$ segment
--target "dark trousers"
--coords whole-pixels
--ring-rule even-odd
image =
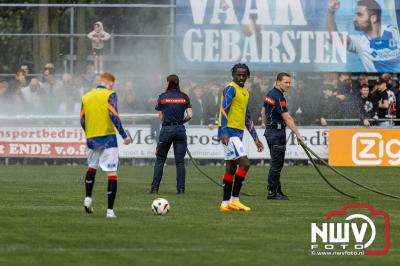
[[[269,190],[276,191],[281,191],[280,174],[284,164],[285,155],[286,147],[286,138],[285,129],[277,130],[279,129],[273,129],[267,128],[265,134],[266,139],[269,147],[271,159],[270,168],[268,176],[268,186]]]
[[[157,146],[156,156],[157,156],[154,168],[154,174],[152,184],[152,189],[158,190],[162,178],[164,165],[170,148],[172,143],[174,150],[175,160],[177,175],[177,191],[184,191],[185,187],[185,171],[184,158],[186,153],[187,145],[187,141],[186,130],[183,125],[173,125],[171,126],[163,126],[160,132],[158,145]]]

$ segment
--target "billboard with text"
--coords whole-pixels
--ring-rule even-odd
[[[400,47],[398,21],[400,0],[350,0],[346,1],[332,0],[177,0],[176,19],[176,60],[178,68],[182,70],[227,70],[235,63],[240,61],[249,64],[252,70],[275,71],[313,71],[388,72],[400,72]]]
[[[79,127],[39,127],[0,127],[0,157],[30,157],[53,158],[85,158],[87,154],[86,142],[83,130]],[[223,160],[223,149],[217,137],[217,129],[210,130],[206,127],[196,126],[189,126],[187,129],[187,137],[188,147],[194,158],[201,159],[210,159]],[[155,153],[157,142],[152,137],[150,133],[150,127],[147,125],[137,126],[128,126],[126,127],[130,132],[134,142],[130,145],[123,145],[120,137],[118,135],[119,147],[119,153],[121,158],[155,158]],[[306,129],[300,129],[308,144],[323,158],[327,158],[327,130],[308,128]],[[269,159],[270,157],[266,142],[263,136],[264,129],[258,128],[257,131],[261,140],[266,148],[263,153],[258,153],[251,137],[246,131],[243,142],[250,159]],[[286,159],[303,159],[307,158],[305,153],[297,143],[293,135],[287,130],[287,144]],[[173,158],[173,151],[172,147],[167,157]]]

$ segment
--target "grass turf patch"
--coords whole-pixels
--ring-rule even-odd
[[[289,197],[290,201],[269,201],[265,200],[267,167],[252,167],[242,190],[256,195],[251,197],[241,196],[241,201],[253,209],[248,213],[238,212],[220,213],[218,209],[223,190],[203,177],[192,167],[187,167],[186,195],[176,195],[175,168],[170,166],[166,167],[159,195],[148,195],[152,176],[152,167],[121,166],[115,209],[118,219],[105,219],[107,179],[104,173],[98,172],[93,195],[94,214],[88,216],[83,210],[84,183],[83,178],[86,168],[82,166],[9,166],[1,169],[0,177],[0,265],[216,265],[371,265],[379,263],[383,265],[396,265],[400,259],[399,250],[399,201],[381,196],[359,188],[336,176],[329,174],[330,180],[343,190],[360,198],[356,199],[345,198],[329,188],[318,176],[314,169],[308,166],[285,167],[282,173],[283,190]],[[385,210],[391,216],[391,245],[389,253],[383,256],[310,256],[310,226],[312,222],[323,222],[326,214],[333,210],[340,210],[345,203],[370,203],[378,210]],[[362,183],[389,193],[400,195],[398,168],[342,168],[341,170]],[[151,204],[155,197],[167,198],[171,206],[171,212],[165,216],[152,215]],[[204,171],[217,178],[222,176],[224,167],[203,166]]]

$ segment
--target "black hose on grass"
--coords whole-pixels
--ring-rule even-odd
[[[301,145],[306,152],[306,150],[309,152],[314,156],[321,162],[330,169],[339,175],[344,178],[348,181],[361,187],[372,192],[385,196],[397,199],[400,199],[400,197],[395,195],[394,195],[384,192],[371,188],[358,182],[347,176],[338,170],[333,167],[332,167],[325,161],[321,158],[312,150],[306,145],[303,143],[301,143]]]
[[[358,198],[354,196],[353,196],[342,191],[336,187],[331,183],[329,181],[322,173],[316,164],[314,160],[311,156],[308,150],[304,147],[306,145],[302,144],[301,145],[314,167],[317,171],[321,177],[330,187],[338,192],[343,195],[352,198]]]
[[[216,181],[201,169],[200,167],[194,159],[191,154],[189,150],[190,149],[187,149],[187,153],[191,161],[197,170],[205,177],[213,183],[217,185],[218,186],[223,188],[223,185]],[[244,192],[240,192],[240,194],[247,196],[254,196],[253,194],[249,194]]]

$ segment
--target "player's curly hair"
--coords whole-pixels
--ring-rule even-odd
[[[237,70],[237,69],[241,68],[239,69],[246,69],[248,77],[250,77],[250,72],[249,68],[246,64],[242,63],[238,63],[234,65],[231,70],[232,74],[232,77]]]

